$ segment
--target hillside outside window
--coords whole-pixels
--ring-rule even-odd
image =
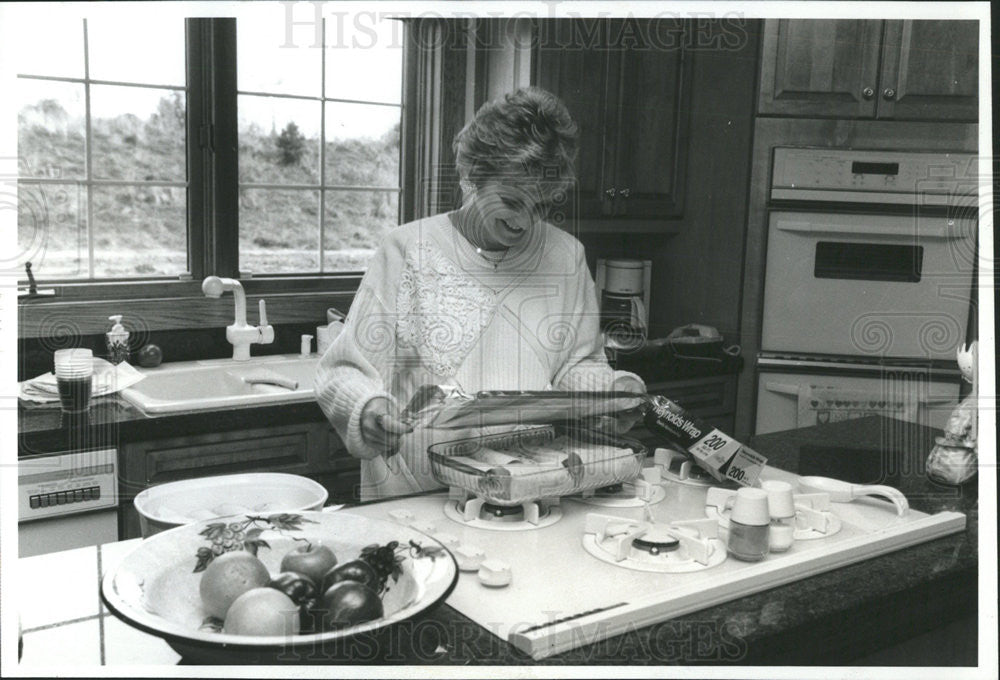
[[[403,25],[373,15],[338,26],[336,13],[320,23],[326,48],[315,47],[311,27],[296,27],[292,46],[287,44],[281,3],[239,7],[236,21],[193,22],[179,15],[95,13],[87,18],[48,15],[23,24],[23,46],[17,49],[19,266],[30,260],[36,280],[66,284],[184,280],[214,274],[227,276],[314,275],[362,272],[384,233],[400,222],[400,126],[402,111]],[[205,150],[223,139],[238,139],[238,153],[209,158]],[[235,78],[216,72],[221,47],[235,55]],[[233,118],[218,117],[211,96],[235,101]],[[218,190],[227,175],[234,178],[232,192]]]

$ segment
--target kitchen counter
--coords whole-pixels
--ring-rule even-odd
[[[975,483],[958,488],[933,484],[923,475],[923,463],[933,431],[890,419],[875,417],[759,436],[749,443],[777,467],[806,474],[825,474],[860,482],[883,482],[901,488],[915,509],[931,513],[950,509],[968,515],[966,531],[754,594],[536,662],[445,604],[415,620],[402,623],[376,642],[359,643],[348,658],[331,659],[331,663],[549,665],[620,664],[851,665],[862,663],[911,663],[917,665],[976,665],[975,622],[978,604],[978,495]],[[98,597],[98,576],[137,543],[139,539],[19,560],[18,593],[28,594],[30,606],[22,609],[25,669],[56,662],[80,672],[82,665],[173,664],[182,660],[163,641],[127,627],[104,609]],[[914,638],[913,650],[902,659],[878,651]],[[920,636],[936,630],[949,637],[944,641]]]

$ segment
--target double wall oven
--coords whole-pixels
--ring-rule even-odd
[[[955,361],[956,348],[967,340],[974,293],[978,184],[977,157],[966,153],[922,152],[776,147],[772,151],[766,215],[766,241],[760,346],[757,356],[756,433],[762,433],[879,413],[942,428],[959,397],[961,382]]]

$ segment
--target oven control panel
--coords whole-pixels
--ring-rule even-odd
[[[977,156],[966,153],[934,153],[793,148],[774,148],[771,196],[773,200],[826,201],[889,204],[905,204],[938,206],[967,201],[969,196],[976,196],[980,177]]]
[[[19,522],[28,521],[104,508],[111,508],[117,506],[117,449],[102,449],[91,451],[64,453],[23,458],[18,461],[18,490]]]

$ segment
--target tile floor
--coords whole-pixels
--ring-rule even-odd
[[[140,539],[25,558],[18,561],[18,580],[35,587],[18,589],[20,620],[23,633],[23,655],[19,664],[26,670],[72,666],[76,675],[89,666],[112,666],[176,664],[181,658],[163,640],[132,628],[107,611],[100,600],[99,574],[111,568],[138,544]]]

